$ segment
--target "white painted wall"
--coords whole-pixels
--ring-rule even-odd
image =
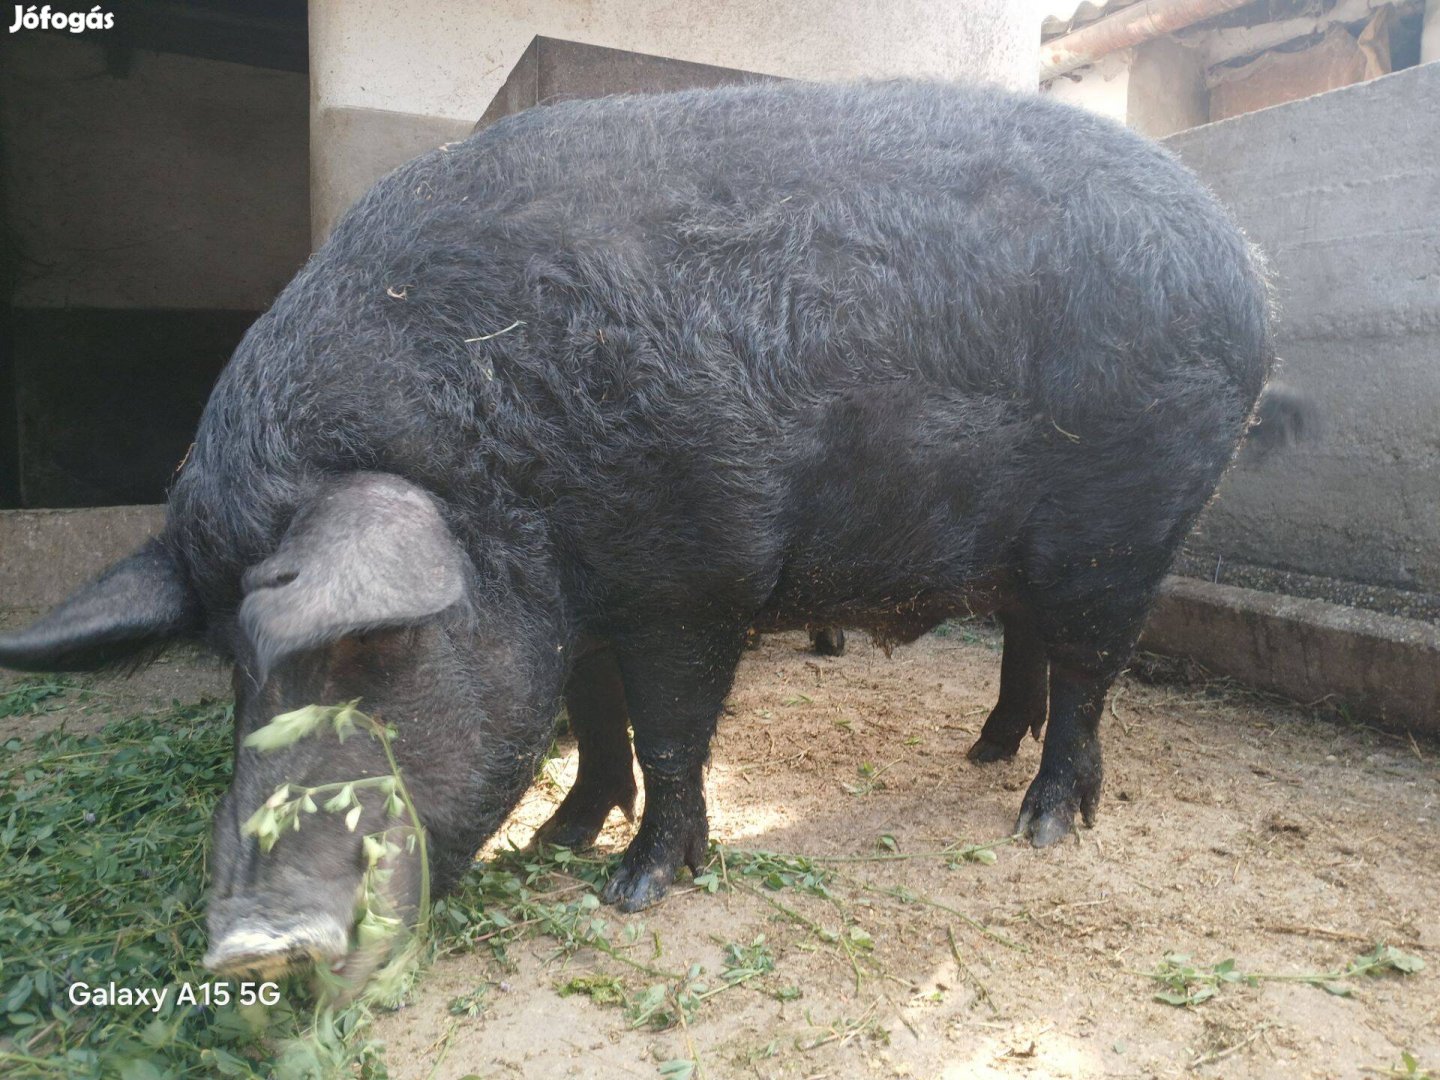
[[[1420,62],[1425,63],[1440,61],[1440,0],[1427,0],[1424,12],[1421,47]]]
[[[1033,90],[1040,33],[1032,6],[1022,0],[713,0],[438,0],[422,4],[397,4],[390,0],[312,0],[309,7],[312,84],[316,106],[379,109],[474,122],[480,116],[533,36],[540,35],[795,78],[831,79],[908,74],[987,80]]]
[[[1040,27],[1031,0],[659,0],[433,0],[424,4],[397,4],[390,0],[311,0],[309,7],[312,93],[311,198],[313,240],[318,245],[341,212],[378,176],[423,150],[468,133],[536,35],[781,76],[816,80],[911,75],[982,81],[1034,90]]]
[[[1128,115],[1132,54],[1129,49],[1104,56],[1096,63],[1065,76],[1057,77],[1044,88],[1044,93],[1055,100],[1086,109],[1125,123]]]

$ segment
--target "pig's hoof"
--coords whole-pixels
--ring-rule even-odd
[[[1015,745],[1001,744],[987,740],[983,734],[967,751],[966,756],[968,760],[981,764],[986,764],[1012,759],[1018,751],[1018,741]]]
[[[1062,803],[1037,815],[1033,815],[1023,809],[1014,831],[1030,841],[1034,847],[1041,848],[1051,846],[1073,832],[1074,808],[1070,803]]]
[[[604,824],[605,817],[598,818],[560,820],[560,811],[559,810],[535,833],[532,843],[537,846],[543,844],[556,846],[578,851],[592,848]]]
[[[633,786],[627,791],[614,796],[600,795],[593,796],[574,788],[552,815],[535,833],[533,844],[543,843],[582,851],[593,846],[612,809],[619,808],[628,820],[633,820],[635,793]]]
[[[601,898],[606,903],[615,905],[623,912],[633,912],[651,906],[662,898],[682,865],[688,865],[693,873],[698,873],[705,857],[708,829],[702,816],[698,828],[690,829],[682,836],[673,833],[659,838],[643,824],[613,875],[602,890]]]
[[[1097,770],[1089,775],[1048,776],[1043,772],[1036,777],[1026,794],[1014,832],[1027,839],[1037,848],[1049,847],[1072,833],[1077,810],[1087,827],[1093,825],[1100,788],[1100,776]]]
[[[1037,716],[1033,712],[1029,715],[1013,706],[1004,707],[997,705],[988,716],[977,742],[967,751],[967,757],[970,761],[983,764],[1007,760],[1015,756],[1027,732],[1033,732],[1037,737],[1045,719],[1043,709]]]
[[[622,912],[636,912],[657,903],[665,894],[676,873],[676,869],[663,866],[642,867],[631,870],[622,863],[605,887],[602,893],[602,900],[606,903],[616,905]]]

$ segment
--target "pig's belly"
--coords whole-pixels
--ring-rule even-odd
[[[821,604],[792,604],[784,608],[765,608],[754,622],[755,629],[765,633],[792,630],[807,630],[831,626],[865,631],[884,647],[911,642],[949,619],[974,617],[991,613],[1006,604],[1004,590],[996,587],[977,586],[973,588],[924,591],[915,595],[883,601],[872,598],[857,598],[852,601]]]

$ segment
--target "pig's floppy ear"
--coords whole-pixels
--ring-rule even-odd
[[[0,636],[0,666],[29,671],[79,671],[139,663],[177,639],[196,634],[203,625],[200,603],[184,572],[168,549],[159,540],[151,540],[130,556],[118,562],[26,629]]]
[[[469,560],[444,521],[434,498],[418,487],[391,474],[356,473],[329,484],[296,515],[275,554],[246,573],[239,625],[253,647],[260,682],[281,658],[357,631],[416,622],[454,604],[464,593]]]

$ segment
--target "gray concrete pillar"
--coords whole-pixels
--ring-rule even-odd
[[[1427,0],[1424,15],[1421,44],[1420,63],[1440,61],[1440,0]]]

